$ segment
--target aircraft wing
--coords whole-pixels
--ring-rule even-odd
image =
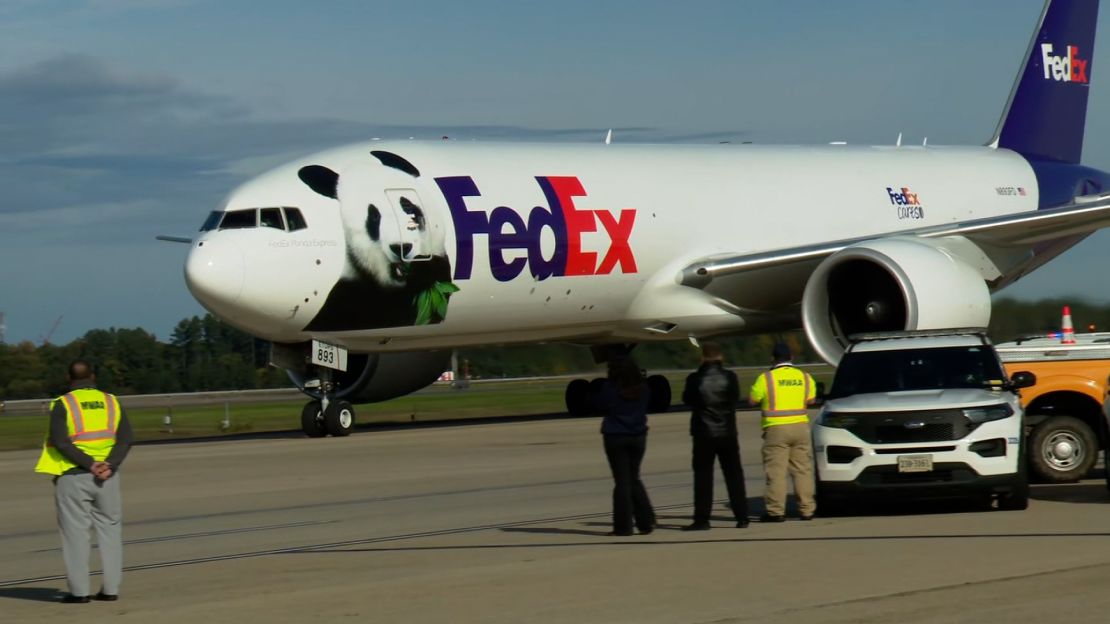
[[[1110,193],[1078,197],[1069,204],[1053,208],[984,218],[874,236],[846,239],[813,245],[752,254],[722,255],[705,258],[685,267],[682,273],[682,285],[703,288],[716,278],[767,269],[785,269],[790,266],[804,271],[806,264],[813,268],[823,259],[845,248],[865,241],[896,236],[914,236],[922,238],[963,237],[975,243],[997,249],[1030,246],[1039,242],[1085,234],[1110,225]]]

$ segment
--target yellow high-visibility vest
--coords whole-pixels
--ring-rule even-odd
[[[59,401],[64,405],[67,413],[67,434],[77,447],[97,461],[104,461],[115,445],[120,411],[120,407],[115,396],[93,388],[80,388],[72,391],[54,400],[51,404],[51,413]],[[60,475],[77,466],[66,458],[51,444],[48,429],[41,454],[34,471],[54,475]]]
[[[816,397],[816,388],[811,376],[805,372],[791,365],[780,365],[758,376],[752,387],[751,400],[760,402],[763,428],[773,426],[808,422],[807,403]]]

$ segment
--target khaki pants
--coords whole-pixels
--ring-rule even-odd
[[[766,479],[765,498],[765,513],[774,516],[784,516],[787,491],[787,472],[793,478],[794,490],[798,499],[800,515],[812,516],[816,509],[814,494],[815,490],[810,427],[808,422],[784,425],[776,425],[765,428],[763,432],[763,445],[762,452]]]

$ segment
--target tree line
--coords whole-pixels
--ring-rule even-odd
[[[66,391],[65,369],[69,362],[80,357],[94,364],[100,388],[119,395],[287,387],[291,385],[283,371],[269,366],[269,344],[228,325],[211,315],[182,319],[164,343],[142,328],[95,329],[65,345],[22,343],[0,345],[0,400],[30,399],[56,396]],[[491,347],[459,350],[459,358],[473,378],[513,377],[583,373],[600,370],[586,347],[563,344],[547,344],[517,347]],[[1034,302],[1001,299],[995,300],[989,334],[995,342],[1060,330],[1062,306],[1070,303],[1076,330],[1110,329],[1110,305],[1049,299]],[[791,345],[800,361],[818,361],[801,331],[785,333],[720,339],[728,364],[761,365],[768,363],[771,345],[780,339]],[[698,351],[688,340],[641,344],[633,353],[640,366],[649,369],[692,369],[698,365]]]
[[[75,359],[86,359],[94,366],[99,388],[118,394],[142,394],[281,387],[291,385],[283,372],[267,367],[269,344],[228,325],[211,315],[184,319],[177,324],[167,342],[160,341],[151,333],[141,328],[94,329],[65,345],[45,344],[37,345],[28,341],[16,344],[0,344],[0,399],[7,400],[52,397],[67,391],[66,366]]]

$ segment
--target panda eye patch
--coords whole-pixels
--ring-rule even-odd
[[[400,201],[400,205],[402,209],[413,221],[419,230],[426,230],[426,220],[422,208],[411,201],[408,198],[402,197]]]
[[[380,240],[381,213],[377,207],[370,203],[367,210],[366,229],[371,240],[376,241]]]

